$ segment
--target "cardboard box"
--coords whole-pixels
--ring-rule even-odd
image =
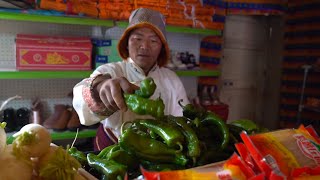
[[[92,46],[90,38],[82,37],[72,37],[50,36],[31,35],[23,34],[18,34],[16,38],[16,66],[18,70],[92,70]]]
[[[109,63],[121,61],[122,59],[119,55],[117,49],[118,40],[104,39],[92,39],[93,48],[93,52],[94,66],[96,69],[97,67],[106,63]]]

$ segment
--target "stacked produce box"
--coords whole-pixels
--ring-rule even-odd
[[[97,8],[98,3],[99,2],[91,0],[87,1],[80,0],[82,1],[72,0],[65,1],[47,0],[40,0],[42,1],[38,2],[38,7],[41,9],[50,10],[54,10],[62,12],[64,12],[68,15],[84,15],[92,17],[99,17],[99,12]]]
[[[224,16],[225,12],[224,2],[222,0],[204,1],[204,2],[197,0],[178,1],[172,0],[169,1],[165,0],[139,1],[124,0],[120,1],[109,0],[89,1],[79,1],[71,0],[65,1],[45,0],[41,0],[39,4],[39,9],[54,10],[64,12],[70,15],[83,15],[96,18],[118,20],[128,20],[131,12],[135,9],[142,7],[156,10],[162,13],[165,17],[167,24],[172,25],[209,29],[223,29],[224,23],[216,20],[212,17]]]

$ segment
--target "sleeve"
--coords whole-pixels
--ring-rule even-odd
[[[112,76],[114,76],[115,73],[113,68],[105,65],[104,67],[96,70],[91,74],[89,78],[86,78],[74,86],[73,91],[73,100],[72,102],[73,106],[79,117],[80,121],[81,124],[89,126],[97,123],[111,115],[108,111],[107,113],[105,106],[100,102],[95,101],[95,100],[92,93],[91,86],[92,83],[95,78],[101,75],[108,74]]]
[[[84,80],[75,85],[75,86],[73,89],[73,106],[79,117],[80,123],[84,125],[89,126],[97,123],[101,121],[102,119],[102,117],[98,116],[99,115],[93,113],[85,101],[83,96],[82,93],[82,89],[86,86],[88,86],[86,79],[84,79]]]

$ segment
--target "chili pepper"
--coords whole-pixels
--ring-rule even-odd
[[[112,149],[117,146],[118,146],[118,144],[114,144],[106,147],[102,150],[101,150],[97,156],[100,158],[104,159],[110,151]]]
[[[81,165],[83,166],[87,165],[87,160],[86,155],[82,152],[78,150],[77,149],[76,147],[73,147],[69,148],[67,152],[73,157],[80,162]]]
[[[105,157],[108,159],[111,154],[119,150],[120,150],[120,146],[121,145],[117,144],[115,146],[111,148],[108,154],[107,153]]]
[[[185,167],[177,165],[177,164],[160,163],[157,163],[144,160],[141,160],[141,163],[142,167],[150,171],[160,171],[175,170],[184,169]]]
[[[143,126],[136,121],[133,121],[131,127],[137,134],[150,138],[151,136],[151,135],[148,129],[144,126]]]
[[[235,138],[235,141],[241,142],[242,141],[240,135],[241,132],[245,130],[244,129],[240,127],[236,126],[232,124],[227,124],[228,130],[229,128],[230,136],[231,138]]]
[[[158,140],[160,139],[157,139],[161,137],[158,135],[158,134],[151,130],[149,130],[149,134],[151,138]]]
[[[116,162],[112,160],[108,160],[99,158],[98,156],[91,153],[88,153],[87,155],[87,159],[89,166],[93,168],[105,176],[106,179],[124,179],[127,170],[127,166],[124,165]]]
[[[119,139],[119,144],[121,148],[127,151],[131,154],[134,154],[134,151],[139,151],[145,154],[156,155],[174,155],[176,154],[176,150],[168,147],[167,145],[159,141],[153,139],[149,137],[143,136],[135,132],[134,131],[131,127],[129,127],[123,132]]]
[[[175,155],[155,155],[157,156],[147,154],[143,154],[140,152],[135,152],[137,157],[139,157],[149,161],[164,163],[171,163],[179,165],[184,166],[187,164],[188,160],[182,153],[178,153]]]
[[[226,124],[219,116],[214,113],[210,111],[207,111],[205,118],[201,120],[201,124],[204,125],[208,125],[206,124],[213,125],[217,126],[222,139],[220,145],[220,149],[223,149],[228,145],[229,141],[229,130]]]
[[[248,134],[252,134],[254,132],[259,130],[259,126],[258,128],[257,124],[250,120],[246,119],[238,119],[240,120],[235,120],[230,123],[230,124],[238,127],[242,129],[248,133]]]
[[[164,116],[164,112],[165,106],[162,99],[159,96],[159,98],[155,100],[143,98],[137,95],[133,94],[124,94],[125,101],[129,109],[136,113],[140,115],[150,115],[156,118],[159,118]]]
[[[161,142],[154,139],[139,135],[139,134],[135,133],[133,129],[129,127],[122,134],[119,139],[119,143],[122,149],[123,149],[129,153],[134,155],[141,159],[158,162],[174,163],[177,164],[184,166],[187,162],[187,161],[186,157],[182,154],[181,153],[177,153],[175,149],[171,149],[165,144]]]
[[[188,156],[192,158],[194,163],[196,162],[196,158],[199,157],[201,152],[200,147],[200,143],[196,133],[195,132],[187,123],[187,121],[186,117],[180,117],[168,116],[168,119],[174,122],[183,129],[182,131],[184,136],[186,139],[188,150]]]
[[[203,119],[206,114],[206,110],[202,108],[196,107],[192,104],[188,104],[184,106],[180,103],[183,101],[182,99],[178,101],[178,103],[183,110],[183,116],[188,118],[192,120],[194,120],[196,118]]]
[[[118,149],[108,154],[107,159],[108,160],[112,160],[117,162],[121,164],[127,165],[128,167],[133,168],[138,167],[139,164],[137,159],[132,155],[128,153],[124,150],[122,149]]]
[[[154,78],[148,77],[146,78],[145,79],[141,81],[140,85],[140,89],[135,91],[135,94],[139,96],[144,98],[148,98],[152,96],[156,88],[156,85],[153,79]]]
[[[164,121],[149,119],[144,119],[140,120],[136,120],[136,122],[143,126],[144,126],[161,137],[164,141],[169,147],[173,147],[177,145],[179,146],[179,150],[181,151],[183,150],[182,143],[183,141],[184,143],[184,135],[183,135],[181,130],[176,127],[164,122]]]

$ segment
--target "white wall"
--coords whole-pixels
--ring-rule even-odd
[[[221,84],[220,99],[229,105],[229,116],[228,121],[244,118],[251,119],[268,128],[276,128],[275,125],[278,120],[278,100],[280,76],[280,68],[281,56],[280,51],[282,47],[282,39],[281,35],[282,29],[280,25],[282,21],[279,17],[263,16],[240,16],[227,16],[224,34],[224,46],[222,64]]]

